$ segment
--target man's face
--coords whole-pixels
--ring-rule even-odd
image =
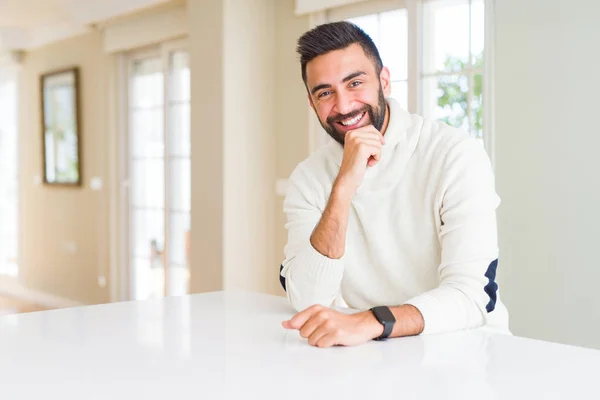
[[[386,115],[386,106],[385,97],[389,96],[391,89],[388,69],[384,67],[378,75],[374,62],[366,56],[360,44],[353,44],[345,49],[333,51],[315,58],[306,65],[307,87],[309,94],[309,100],[322,126],[331,137],[343,145],[346,132],[368,125],[372,125],[381,132]]]

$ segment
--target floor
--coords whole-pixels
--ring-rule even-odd
[[[21,300],[3,296],[0,296],[0,315],[12,314],[19,313],[23,313],[39,311],[44,311],[45,309],[37,305],[21,301]]]

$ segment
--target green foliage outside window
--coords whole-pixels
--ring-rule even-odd
[[[453,112],[452,115],[440,119],[451,126],[462,127],[468,115],[468,80],[467,75],[459,75],[468,65],[468,60],[455,57],[449,56],[444,63],[444,68],[441,72],[452,74],[458,74],[451,76],[441,76],[438,81],[438,87],[439,91],[438,100],[438,106],[443,109],[452,110],[456,103],[463,111],[458,113]],[[477,132],[481,132],[483,125],[482,86],[482,74],[476,73],[473,77],[472,104],[471,105],[474,118],[474,127]],[[474,68],[479,69],[483,68],[483,54],[481,53],[474,57]]]

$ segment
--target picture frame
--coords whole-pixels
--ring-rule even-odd
[[[48,185],[79,187],[82,183],[81,172],[81,135],[79,77],[79,67],[71,67],[42,74],[40,78],[40,85],[42,136],[43,182]]]

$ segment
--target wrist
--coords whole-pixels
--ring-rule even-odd
[[[368,310],[357,314],[361,317],[361,321],[363,326],[363,330],[368,333],[372,340],[373,339],[377,338],[382,335],[384,331],[384,327],[377,319],[374,315],[372,311]]]
[[[339,198],[345,199],[347,200],[351,200],[355,193],[356,189],[350,183],[350,182],[342,177],[338,176],[338,177],[334,182],[332,190],[332,194]]]

